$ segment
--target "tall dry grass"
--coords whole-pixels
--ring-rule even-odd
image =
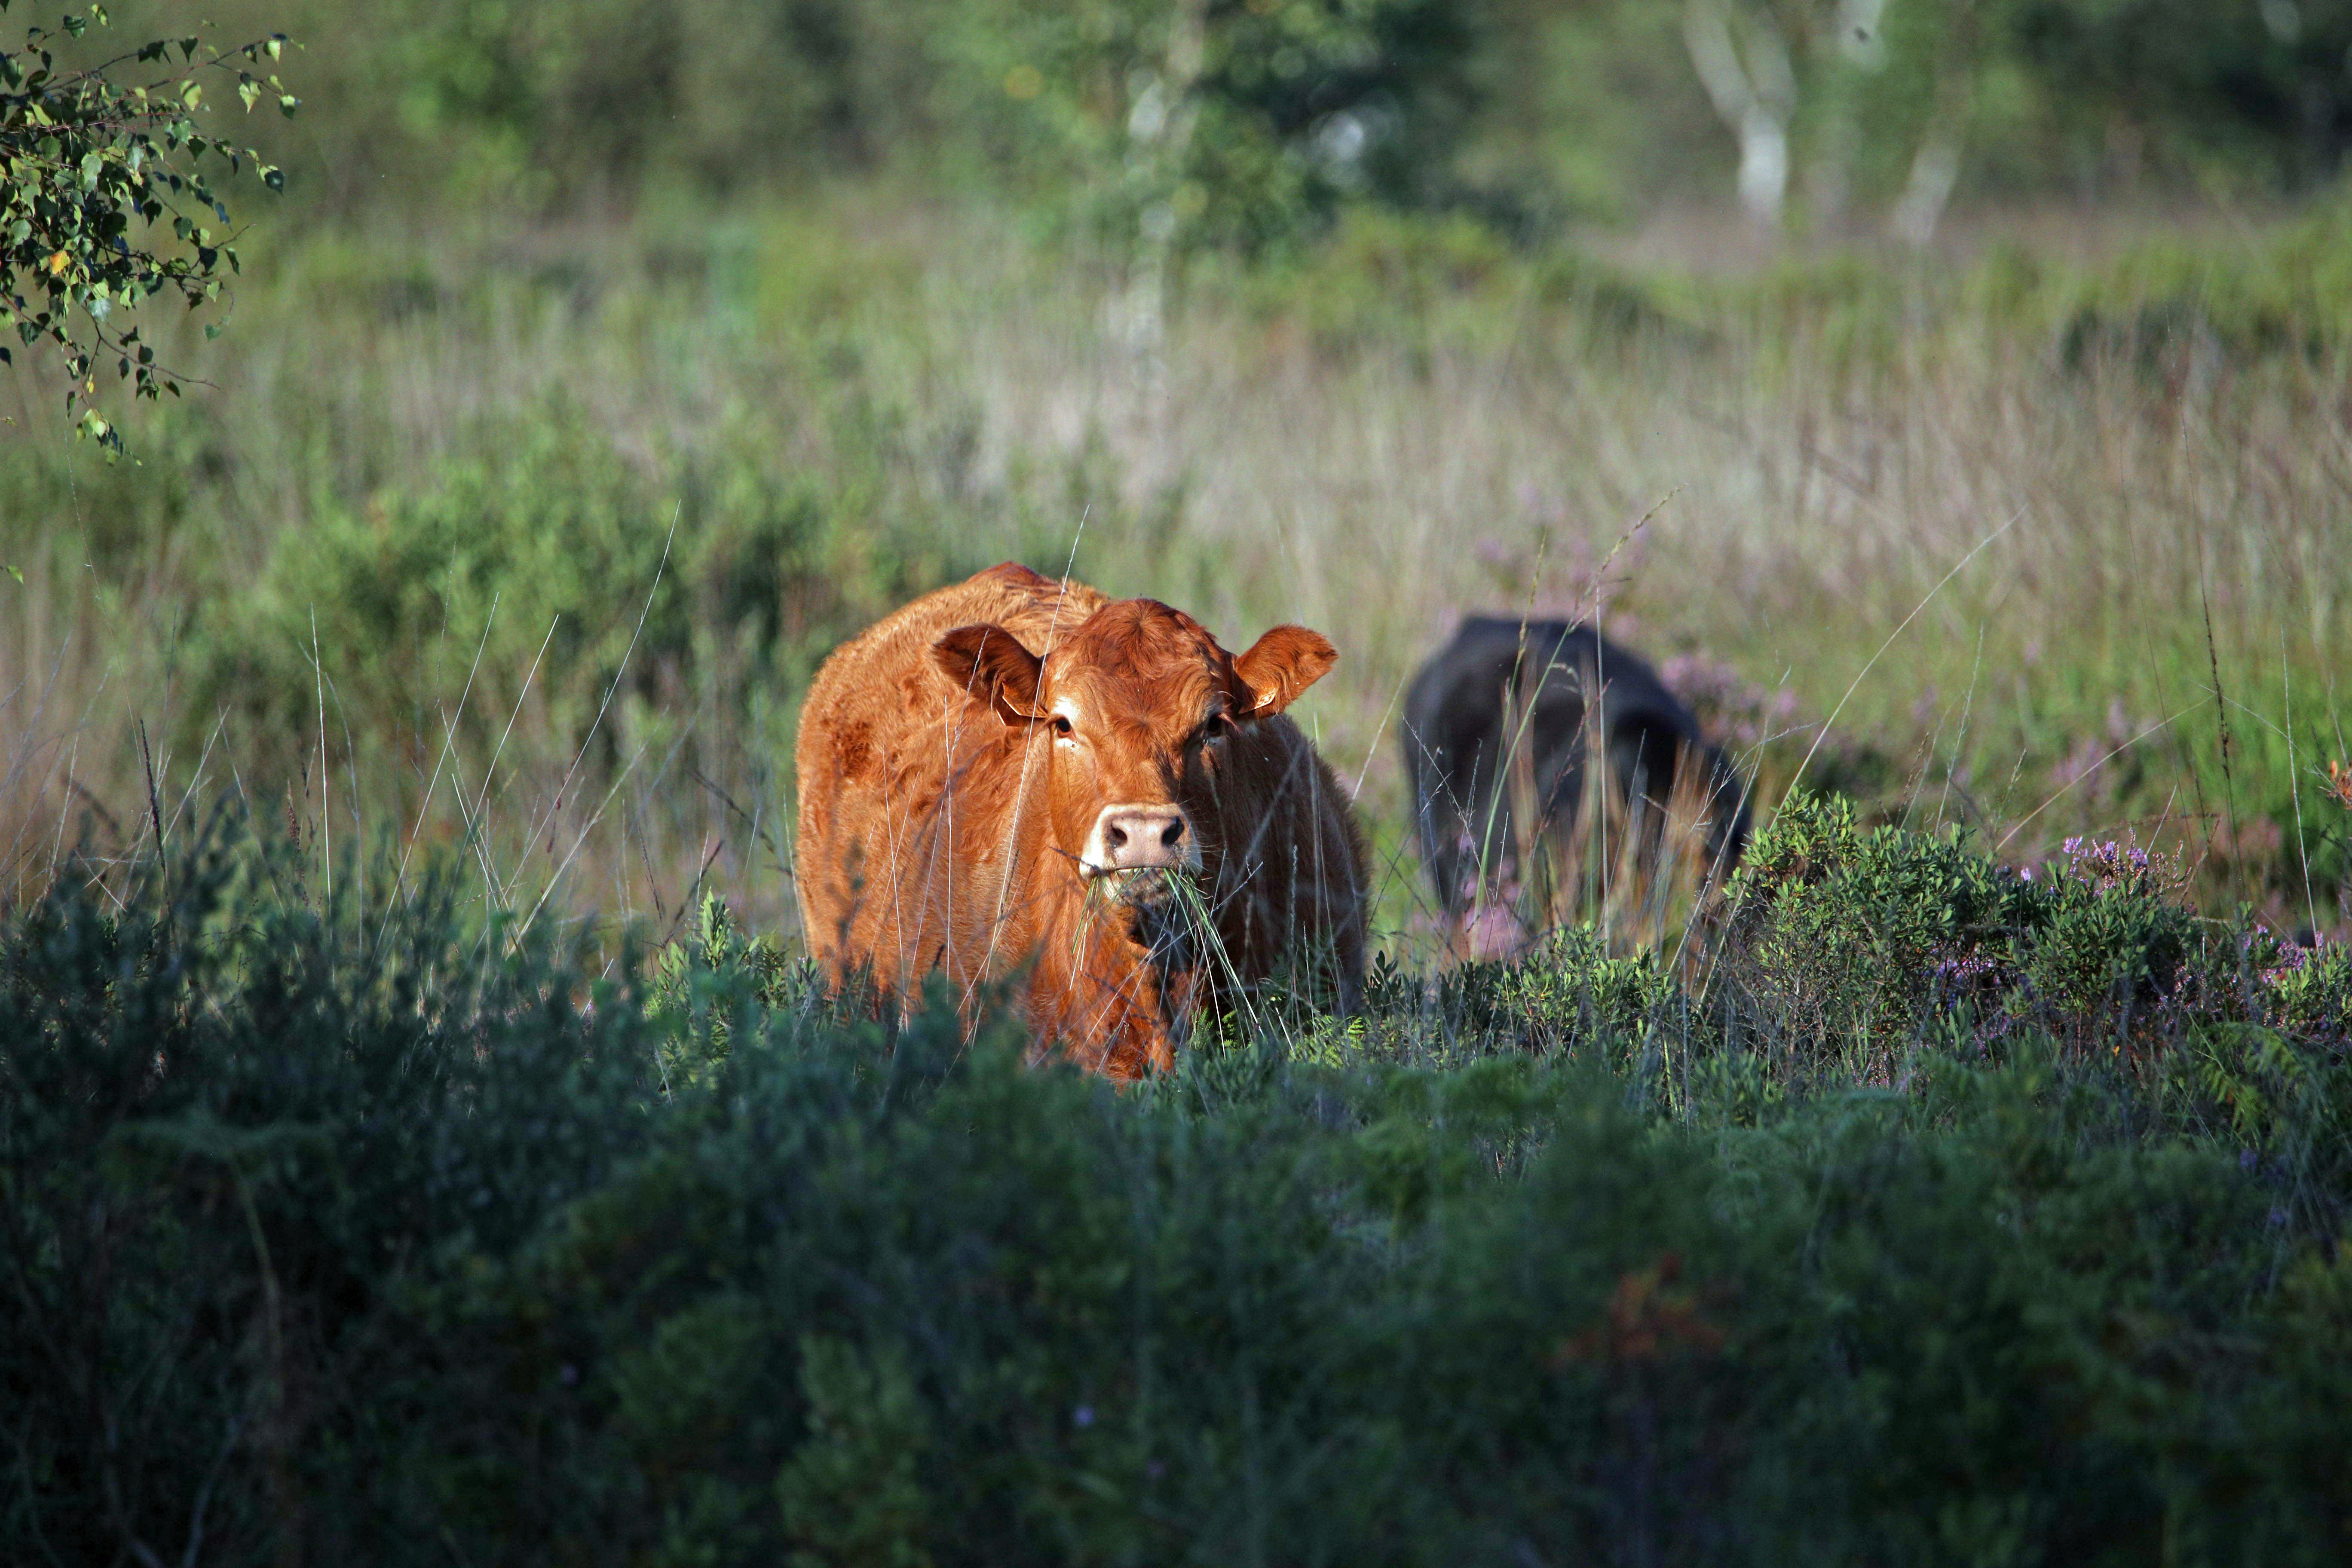
[[[2342,829],[2314,805],[2311,778],[2343,744],[2352,497],[2341,349],[2254,353],[2200,327],[2093,326],[2072,336],[1936,270],[1809,274],[1801,286],[1559,285],[1558,266],[1479,254],[1438,279],[1362,245],[1275,279],[1196,273],[1157,345],[1131,341],[1112,270],[1041,252],[985,220],[838,205],[680,232],[492,231],[431,247],[378,237],[312,236],[247,287],[200,407],[129,421],[145,468],[107,473],[29,399],[0,447],[0,556],[27,572],[0,644],[0,840],[13,892],[56,874],[81,838],[100,864],[162,821],[232,796],[294,819],[347,865],[397,868],[439,844],[474,859],[488,908],[522,921],[572,908],[671,926],[714,884],[771,930],[789,924],[790,720],[814,658],[885,595],[1004,556],[1183,605],[1236,647],[1277,619],[1327,630],[1344,658],[1299,710],[1360,795],[1374,831],[1392,942],[1428,911],[1405,832],[1396,708],[1414,663],[1472,609],[1591,616],[1667,666],[1755,772],[1766,805],[1794,782],[1853,789],[1884,816],[1965,822],[2015,861],[2084,832],[2188,848],[2206,894],[2328,926],[2344,908]],[[310,591],[287,552],[331,524],[364,541],[457,463],[497,475],[558,409],[565,441],[622,474],[619,523],[662,567],[585,599],[614,644],[688,565],[730,501],[805,483],[833,509],[815,569],[864,589],[783,585],[775,652],[758,653],[707,611],[726,579],[610,670],[531,661],[570,616],[519,626],[527,584],[410,647],[374,647],[328,603],[312,647],[278,647],[274,706],[195,677],[226,639],[301,641],[299,605],[259,630],[236,620],[244,597]],[[532,482],[562,490],[569,446]]]
[[[1836,784],[1855,748],[1883,752],[1885,806],[1967,822],[2019,860],[2080,832],[2185,841],[2216,890],[2304,904],[2291,815],[2327,752],[2341,752],[2352,524],[2340,356],[2242,358],[2196,335],[2067,359],[2052,338],[1980,314],[1930,315],[1859,351],[1834,306],[1597,340],[1588,322],[1516,306],[1503,331],[1431,330],[1335,351],[1289,315],[1198,310],[1171,348],[1171,395],[1143,418],[1123,406],[1118,363],[1014,324],[979,353],[996,441],[1014,452],[1099,426],[1131,472],[1182,486],[1197,575],[1170,583],[1227,625],[1292,614],[1339,628],[1349,658],[1317,710],[1327,742],[1363,771],[1373,812],[1392,822],[1404,814],[1392,738],[1395,697],[1417,659],[1471,609],[1592,616],[1656,656],[1696,652],[1738,672],[1731,704],[1769,801],[1809,765]]]

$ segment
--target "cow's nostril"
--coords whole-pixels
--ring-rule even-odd
[[[1193,846],[1192,826],[1186,813],[1171,805],[1137,805],[1105,807],[1089,839],[1087,859],[1098,871],[1164,868],[1199,864],[1199,857]]]

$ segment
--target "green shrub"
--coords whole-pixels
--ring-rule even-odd
[[[2179,993],[2190,962],[2206,945],[2197,921],[2178,898],[2182,878],[2136,847],[2069,840],[2064,861],[2038,877],[2014,872],[1969,850],[1957,828],[1931,837],[1888,826],[1863,832],[1849,801],[1814,796],[1786,801],[1736,876],[1727,898],[1733,917],[1727,980],[1747,1022],[1778,1054],[1885,1078],[1936,1019],[1956,1017],[1981,1049],[2028,1024],[2082,1053],[2117,1053],[2179,1024]]]
[[[2281,1157],[2313,1142],[2343,1093],[2340,1058],[2305,1054],[2314,1095],[2278,1097],[2262,1150],[2147,1114],[2136,1079],[2021,1029],[2001,1068],[1932,1048],[1904,1094],[1785,1078],[1771,1115],[1743,1123],[1698,1072],[1681,1108],[1643,1093],[1605,1053],[1453,1047],[1450,1066],[1291,1050],[1279,1034],[1185,1053],[1174,1076],[1125,1094],[1067,1069],[1024,1068],[1017,1026],[967,1027],[940,994],[903,1030],[833,1005],[711,910],[660,981],[465,918],[441,880],[367,908],[308,897],[299,858],[224,831],[111,900],[82,883],[9,916],[0,934],[0,1245],[13,1302],[0,1327],[0,1531],[53,1561],[215,1552],[224,1560],[975,1563],[1013,1561],[2328,1562],[2352,1513],[2341,1447],[2344,1170]],[[1645,1018],[1660,984],[1568,942],[1525,987],[1558,1017]],[[1393,975],[1373,998],[1381,1026],[1432,1013]]]
[[[435,487],[412,495],[388,491],[358,510],[329,510],[306,530],[281,534],[250,596],[226,605],[202,632],[193,705],[206,723],[223,707],[238,712],[248,733],[293,737],[316,727],[320,668],[334,684],[337,715],[358,734],[401,736],[420,753],[441,739],[434,710],[478,684],[481,702],[468,705],[473,729],[495,736],[529,681],[557,735],[577,742],[594,715],[646,615],[649,654],[681,644],[687,614],[674,582],[649,610],[669,543],[657,500],[615,452],[560,409],[552,419],[526,426],[501,456],[450,465]]]
[[[358,507],[329,501],[310,526],[278,534],[253,588],[212,606],[182,655],[192,673],[185,724],[200,735],[226,710],[267,757],[316,748],[322,704],[331,746],[390,746],[395,763],[429,769],[447,723],[484,760],[517,720],[531,753],[570,759],[589,743],[601,714],[618,718],[632,695],[657,712],[697,698],[739,712],[756,686],[803,683],[825,650],[868,619],[951,574],[989,563],[920,510],[902,508],[901,487],[884,480],[896,452],[887,418],[852,405],[835,410],[824,465],[780,473],[764,433],[744,422],[720,430],[708,452],[650,464],[630,458],[573,403],[561,396],[502,426],[507,435],[480,455],[443,461],[426,483],[381,489]]]

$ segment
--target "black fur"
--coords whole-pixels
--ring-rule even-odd
[[[1718,877],[1727,873],[1743,848],[1750,827],[1745,788],[1727,758],[1703,740],[1692,713],[1664,688],[1652,666],[1580,624],[1471,616],[1418,672],[1406,696],[1402,735],[1422,852],[1444,909],[1456,915],[1467,908],[1478,868],[1484,867],[1489,887],[1516,869],[1517,841],[1506,763],[1517,747],[1528,748],[1541,832],[1564,832],[1576,818],[1584,772],[1586,693],[1601,693],[1594,729],[1604,736],[1619,789],[1656,807],[1640,817],[1650,834],[1660,832],[1678,757],[1688,755],[1709,770],[1708,852]]]

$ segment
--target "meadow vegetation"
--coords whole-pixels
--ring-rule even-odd
[[[107,466],[29,399],[1,479],[0,554],[26,574],[2,647],[11,735],[5,835],[13,886],[37,887],[85,830],[126,845],[148,814],[142,721],[165,802],[231,792],[327,839],[469,842],[492,903],[528,909],[565,871],[571,906],[674,919],[707,866],[763,930],[789,919],[784,765],[796,696],[832,643],[919,590],[1006,558],[1186,605],[1231,643],[1285,618],[1330,630],[1344,657],[1304,711],[1362,797],[1384,852],[1388,927],[1404,933],[1420,910],[1404,850],[1394,708],[1412,665],[1471,609],[1593,616],[1653,657],[1754,772],[1765,805],[1796,776],[1855,795],[1876,820],[1963,824],[2014,866],[2084,834],[2186,856],[2205,905],[2254,904],[2274,927],[2334,929],[2352,863],[2324,768],[2345,756],[2339,689],[2352,604],[2341,423],[2343,221],[2331,207],[2232,247],[2140,243],[2088,267],[2002,247],[1958,266],[1801,260],[1721,279],[1652,276],[1571,253],[1519,253],[1464,219],[1353,218],[1311,267],[1192,267],[1161,347],[1139,351],[1118,325],[1114,269],[1034,247],[983,217],[842,201],[740,217],[689,237],[542,228],[433,245],[331,235],[286,248],[239,293],[234,395],[127,416],[141,460]]]

